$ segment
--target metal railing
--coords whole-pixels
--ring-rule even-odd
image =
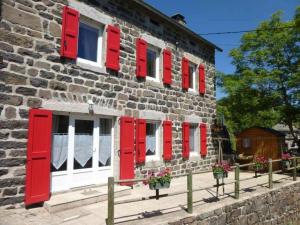
[[[114,185],[118,183],[125,183],[142,182],[148,180],[145,178],[129,179],[119,180],[115,180],[114,177],[108,177],[108,212],[106,221],[107,225],[114,225],[114,206],[120,204],[157,199],[164,197],[169,197],[182,194],[187,194],[187,209],[186,209],[189,214],[193,213],[193,192],[205,190],[216,187],[215,185],[198,188],[193,189],[192,185],[193,181],[193,175],[206,173],[209,172],[213,172],[210,170],[205,170],[207,171],[195,172],[190,171],[185,174],[175,175],[171,178],[187,176],[187,189],[182,191],[176,191],[172,193],[160,195],[156,190],[156,196],[151,196],[141,197],[123,200],[115,201],[114,198]],[[240,182],[254,179],[258,176],[248,178],[240,179],[240,169],[246,167],[253,166],[255,163],[251,163],[240,165],[237,163],[231,167],[234,171],[234,181],[230,182],[223,183],[220,185],[225,185],[234,184],[234,193],[235,199],[239,199],[240,193]],[[278,159],[274,160],[270,159],[268,161],[268,173],[261,173],[260,177],[268,175],[268,188],[273,189],[273,174],[276,173],[282,172],[282,170],[273,171],[273,163],[282,161],[282,159]],[[294,166],[285,170],[286,171],[292,170],[293,181],[297,181],[297,158],[300,158],[300,157],[292,157],[292,165]]]

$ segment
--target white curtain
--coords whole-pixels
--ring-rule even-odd
[[[195,151],[195,142],[194,138],[195,134],[195,128],[191,128],[189,134],[189,140],[190,150],[191,152]]]
[[[156,138],[155,134],[154,136],[147,135],[146,140],[146,152],[151,151],[153,155],[155,153],[156,145]]]
[[[77,134],[75,135],[74,152],[74,156],[78,163],[83,167],[84,167],[88,160],[92,157],[93,153],[93,135],[85,134]]]
[[[111,157],[112,139],[111,135],[100,135],[99,155],[99,162],[104,165],[110,165],[110,163],[107,163],[107,160],[111,158]]]
[[[53,135],[52,154],[52,165],[58,170],[67,159],[68,151],[68,134],[60,134],[54,133]]]

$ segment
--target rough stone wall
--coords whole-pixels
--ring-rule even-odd
[[[110,71],[101,73],[82,68],[73,61],[59,58],[62,15],[62,7],[69,4],[67,0],[1,0],[0,42],[0,167],[0,206],[23,201],[25,173],[28,115],[29,108],[39,108],[49,101],[80,103],[86,102],[90,98],[99,106],[104,97],[113,109],[121,111],[123,115],[138,117],[141,111],[148,110],[163,112],[167,119],[173,120],[173,160],[168,165],[172,167],[174,174],[184,173],[187,168],[198,170],[206,168],[215,160],[215,153],[211,138],[210,125],[215,114],[216,106],[214,79],[214,48],[205,44],[197,43],[182,32],[176,31],[173,27],[165,26],[158,28],[149,22],[149,18],[145,12],[135,8],[126,1],[114,0],[92,1],[96,9],[112,17],[113,23],[121,27],[121,51],[120,56],[121,70],[117,73]],[[135,39],[145,33],[163,40],[168,48],[172,49],[172,87],[154,84],[136,79],[135,73],[136,57]],[[193,114],[201,118],[208,126],[208,157],[197,161],[183,161],[181,155],[181,123],[186,115]],[[206,66],[206,92],[205,96],[183,92],[181,88],[181,60],[184,52],[188,52],[200,60]]]
[[[240,200],[233,204],[222,207],[212,211],[185,218],[179,221],[169,223],[169,225],[241,225],[276,225],[274,224],[286,225],[299,224],[300,218],[300,183],[299,182],[292,184],[288,184],[287,186],[276,188],[278,189],[269,191],[268,193],[260,194],[245,200]]]

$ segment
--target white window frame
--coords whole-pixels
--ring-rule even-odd
[[[77,58],[77,63],[89,65],[97,68],[103,68],[103,55],[104,47],[103,49],[104,32],[105,24],[95,21],[91,21],[91,20],[81,16],[80,18],[80,22],[92,27],[98,29],[98,36],[97,45],[98,43],[97,50],[97,60],[96,62],[78,57]],[[78,43],[79,41],[79,33],[78,35]]]
[[[156,125],[155,138],[156,136],[156,150],[155,155],[146,155],[146,163],[149,162],[155,161],[159,161],[160,159],[161,152],[160,145],[160,140],[161,140],[160,136],[162,124],[161,121],[151,120],[146,120],[146,124],[149,123],[155,123]],[[147,138],[147,133],[146,135],[146,140]],[[147,149],[146,150],[147,152]]]
[[[194,68],[193,69],[193,73],[192,75],[193,81],[193,85],[192,89],[190,86],[188,89],[189,92],[193,92],[193,93],[197,92],[196,77],[196,75],[197,65],[192,62],[189,62],[189,74],[190,72],[190,67]],[[190,73],[189,75],[189,80],[190,78]]]
[[[157,47],[153,46],[149,44],[148,43],[147,52],[148,55],[148,49],[154,51],[156,53],[155,66],[155,78],[152,77],[148,75],[148,70],[146,76],[146,80],[154,81],[156,82],[160,82],[160,61],[161,49]],[[148,65],[145,66],[148,67]]]
[[[200,154],[199,155],[200,147],[200,133],[199,124],[195,123],[190,123],[190,128],[189,128],[190,130],[189,131],[191,132],[191,126],[194,126],[196,128],[194,132],[194,147],[195,151],[190,151],[190,155],[193,156],[199,156]]]

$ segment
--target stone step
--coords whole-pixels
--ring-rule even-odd
[[[77,207],[91,204],[107,200],[107,186],[100,186],[96,187],[86,187],[88,188],[74,190],[62,193],[55,194],[50,197],[50,200],[45,202],[44,207],[48,212],[53,213],[64,210],[72,209]],[[130,195],[132,190],[131,187],[123,186],[119,186],[115,185],[115,198],[123,196]]]

